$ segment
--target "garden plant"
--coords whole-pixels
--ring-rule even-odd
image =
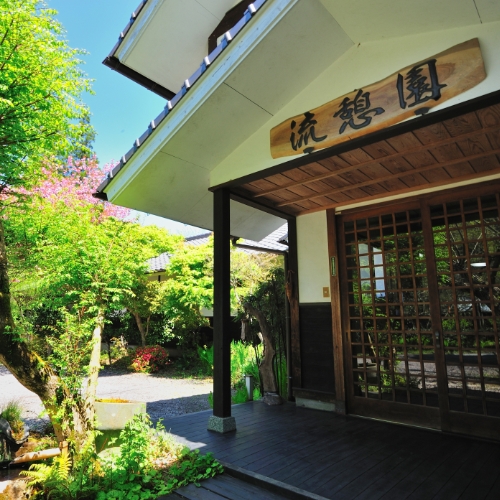
[[[198,484],[202,480],[223,472],[222,466],[215,460],[211,454],[201,455],[198,450],[192,451],[176,443],[160,423],[153,427],[147,414],[138,414],[126,425],[119,438],[121,443],[119,447],[105,450],[98,454],[95,449],[91,440],[81,449],[79,454],[72,457],[66,453],[54,458],[50,464],[35,464],[22,474],[29,478],[30,493],[33,498],[74,499],[119,500],[123,499],[138,500],[152,499],[169,493],[182,486],[192,483]]]

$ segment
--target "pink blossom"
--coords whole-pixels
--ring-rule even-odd
[[[116,165],[106,164],[101,170],[95,157],[89,159],[75,160],[70,156],[64,168],[54,163],[47,161],[41,166],[42,180],[38,185],[30,190],[19,188],[16,193],[27,195],[37,195],[53,203],[63,202],[69,206],[80,205],[84,206],[90,204],[103,206],[102,217],[110,216],[120,219],[126,219],[130,214],[130,210],[95,198],[92,195],[97,189],[103,178]]]

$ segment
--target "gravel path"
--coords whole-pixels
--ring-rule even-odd
[[[99,377],[97,396],[103,398],[120,398],[147,402],[147,411],[154,422],[161,418],[165,418],[209,409],[208,395],[212,389],[212,379],[181,379],[169,378],[163,375],[153,375],[102,370]],[[23,417],[32,429],[40,429],[45,426],[48,420],[45,416],[41,421],[39,416],[43,409],[43,405],[37,396],[22,386],[10,373],[5,367],[0,365],[0,408],[12,399],[18,401],[24,409]]]

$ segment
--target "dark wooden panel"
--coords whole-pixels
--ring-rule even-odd
[[[301,357],[302,371],[302,388],[334,393],[335,388],[333,353],[331,306],[330,303],[312,305],[302,304],[300,306]]]
[[[292,383],[293,387],[302,387],[301,360],[301,349],[300,340],[301,336],[300,325],[299,295],[298,270],[297,239],[297,228],[295,218],[288,220],[288,238],[289,248],[288,257],[287,296],[289,301],[290,313],[290,329],[292,360]]]

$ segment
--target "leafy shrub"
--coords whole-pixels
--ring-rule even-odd
[[[260,376],[256,358],[255,348],[251,344],[233,341],[231,344],[231,385],[236,388],[244,378],[245,375],[253,375],[256,387],[260,384]],[[262,352],[262,347],[258,345],[257,350]]]
[[[238,404],[247,402],[248,398],[247,390],[245,385],[243,384],[238,387],[235,394],[232,397],[232,403],[234,404]]]
[[[199,481],[223,472],[222,466],[215,460],[211,454],[201,455],[198,450],[192,451],[175,442],[170,434],[166,433],[160,422],[154,429],[147,414],[137,414],[127,423],[119,438],[121,443],[118,454],[108,454],[104,457],[96,455],[92,446],[86,446],[73,457],[73,468],[68,457],[56,457],[50,465],[38,464],[31,466],[29,471],[22,471],[30,480],[32,498],[48,498],[60,500],[72,499],[123,500],[145,500],[168,494],[180,487],[192,483],[199,485]]]
[[[24,424],[21,417],[23,409],[18,401],[12,400],[7,403],[0,411],[0,417],[6,420],[9,424],[11,428],[13,437],[16,439],[21,439],[24,434]]]
[[[245,375],[253,375],[255,387],[254,394],[254,399],[260,399],[260,375],[258,366],[256,360],[255,350],[256,348],[258,352],[262,350],[261,346],[254,348],[251,344],[233,341],[231,344],[231,385],[236,391],[232,398],[232,403],[237,404],[243,403],[248,400],[248,396],[246,388]],[[204,346],[203,348],[198,348],[198,355],[206,370],[212,375],[213,373],[213,346],[209,347]],[[213,395],[211,392],[208,397],[209,404],[213,409]]]
[[[259,387],[254,387],[253,394],[253,400],[257,400],[261,399],[262,395]]]
[[[208,347],[206,346],[197,348],[199,358],[201,362],[203,369],[204,373],[209,376],[213,376],[213,369],[214,365],[213,360],[213,346]]]
[[[148,373],[152,373],[157,372],[161,369],[165,368],[169,362],[168,353],[162,346],[148,346],[146,347],[141,347],[137,348],[133,356],[131,367],[135,372]]]

